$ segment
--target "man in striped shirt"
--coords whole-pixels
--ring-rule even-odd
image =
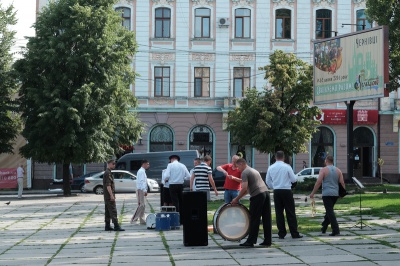
[[[210,183],[214,191],[216,196],[218,196],[218,192],[216,188],[215,183],[212,176],[212,170],[210,166],[212,161],[211,157],[207,155],[208,156],[204,156],[203,161],[200,165],[195,166],[191,177],[190,184],[190,190],[193,191],[193,188],[195,184],[196,190],[197,191],[203,191],[207,192],[207,199],[209,202],[210,198]]]

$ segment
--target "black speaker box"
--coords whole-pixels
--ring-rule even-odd
[[[182,206],[183,226],[183,242],[184,246],[208,246],[208,233],[207,210],[207,193],[205,192],[195,191],[197,192],[183,192]]]

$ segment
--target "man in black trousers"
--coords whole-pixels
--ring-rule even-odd
[[[295,210],[295,204],[292,191],[291,192],[292,183],[296,183],[297,179],[290,165],[284,162],[284,151],[278,151],[275,155],[276,162],[268,168],[266,179],[266,183],[270,189],[273,189],[276,218],[276,222],[278,230],[278,235],[280,239],[284,239],[287,233],[285,225],[285,219],[284,210],[285,212],[289,228],[292,238],[302,238],[303,236],[299,234],[297,220]]]
[[[231,204],[238,204],[239,200],[248,193],[250,194],[250,226],[249,235],[246,241],[239,246],[252,247],[257,241],[260,223],[260,218],[262,217],[264,236],[264,241],[258,245],[267,246],[271,246],[272,242],[272,232],[271,209],[271,203],[268,189],[261,177],[258,171],[248,166],[246,160],[241,158],[236,161],[237,168],[241,171],[242,183],[242,187],[238,196],[231,201]]]

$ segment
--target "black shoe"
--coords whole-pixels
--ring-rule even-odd
[[[106,224],[105,227],[105,231],[112,231],[115,229],[109,225],[111,224]]]
[[[264,246],[268,247],[271,246],[271,243],[268,243],[264,241],[265,242],[259,243],[260,246]]]
[[[125,229],[124,229],[119,226],[115,226],[114,231],[125,231]]]
[[[333,233],[329,234],[329,236],[336,236],[341,234],[339,233],[335,233],[331,232]]]
[[[321,231],[324,235],[326,233],[327,227],[323,226],[321,227]]]
[[[254,247],[254,244],[248,243],[249,242],[245,242],[241,244],[238,246],[247,247]]]
[[[298,235],[296,236],[292,236],[293,239],[296,239],[303,238],[303,235]]]
[[[280,236],[279,235],[279,239],[284,239],[286,237]]]

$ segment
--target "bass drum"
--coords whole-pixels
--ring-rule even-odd
[[[219,234],[224,240],[233,241],[239,241],[245,238],[249,234],[250,222],[250,214],[248,210],[244,205],[240,204],[234,205],[228,204],[224,204],[218,208],[214,215],[213,220],[213,224],[215,233]]]

